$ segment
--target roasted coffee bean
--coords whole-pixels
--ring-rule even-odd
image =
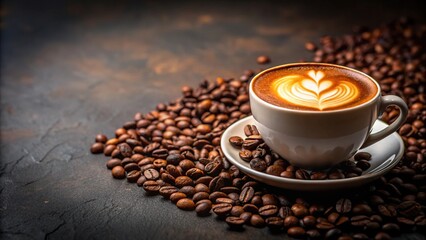
[[[247,187],[243,188],[240,194],[239,201],[243,203],[246,203],[250,202],[253,197],[255,192],[253,187]]]
[[[390,235],[384,232],[380,232],[376,234],[374,238],[376,240],[390,240],[393,238]]]
[[[179,188],[181,188],[185,186],[192,186],[193,184],[193,180],[187,176],[178,176],[175,180],[175,185]]]
[[[149,193],[157,193],[160,189],[161,187],[159,183],[153,180],[148,180],[144,182],[143,187],[144,190]]]
[[[325,239],[336,239],[341,236],[342,232],[341,230],[337,228],[335,228],[328,230],[325,234]]]
[[[258,207],[256,205],[252,204],[244,204],[243,207],[244,211],[248,212],[257,213],[258,213]]]
[[[370,239],[366,234],[362,233],[357,233],[353,235],[353,238],[357,240],[366,240]]]
[[[146,180],[145,176],[139,176],[138,181],[137,179],[136,184],[139,186],[137,187],[142,187],[143,185],[146,181]]]
[[[371,160],[372,155],[370,153],[366,152],[357,152],[359,153],[355,154],[354,159],[357,161],[363,160],[367,160],[367,161]]]
[[[116,149],[116,145],[106,145],[104,148],[103,152],[105,156],[111,156],[113,151]]]
[[[286,206],[284,206],[280,208],[278,214],[281,218],[286,218],[288,216],[294,215],[293,214],[290,207]]]
[[[225,220],[225,221],[229,226],[233,228],[237,228],[242,227],[244,223],[244,219],[241,218],[236,216],[228,216]]]
[[[124,168],[121,166],[114,166],[116,167],[112,168],[111,172],[113,177],[117,179],[122,179],[126,177],[126,173]]]
[[[209,195],[209,199],[213,202],[215,202],[217,198],[223,198],[227,197],[227,193],[226,195],[225,193],[216,191],[217,192],[213,192]]]
[[[95,142],[102,143],[106,143],[108,139],[106,136],[107,135],[101,134],[97,134],[95,138]]]
[[[223,178],[219,176],[218,176],[214,178],[210,181],[209,188],[210,192],[214,192],[219,190],[223,187],[225,186],[227,181]]]
[[[243,140],[244,141],[241,137],[237,136],[233,136],[229,138],[229,140],[230,144],[234,147],[241,148],[243,144]]]
[[[301,238],[305,236],[306,232],[302,227],[300,227],[294,226],[296,227],[291,227],[287,230],[287,234],[291,237],[297,238]]]
[[[282,166],[276,165],[272,165],[267,167],[265,172],[268,174],[274,175],[276,176],[280,176],[281,172],[283,172],[285,170]]]
[[[297,179],[301,179],[306,180],[310,179],[310,176],[308,172],[307,171],[302,169],[298,169],[295,173],[295,176]]]
[[[155,180],[159,178],[160,176],[159,172],[157,170],[153,169],[148,169],[144,171],[143,174],[146,178],[148,180]]]
[[[248,224],[250,221],[253,214],[254,213],[248,212],[243,212],[239,217],[243,219],[246,224]]]
[[[260,228],[265,226],[265,221],[261,216],[257,214],[253,214],[250,219],[250,223],[252,226]]]
[[[249,162],[251,160],[253,156],[252,157],[252,152],[249,150],[244,149],[239,152],[239,157],[243,160],[247,162]],[[257,170],[260,171],[264,171],[262,170]]]
[[[310,229],[306,231],[306,235],[311,239],[321,239],[321,235],[319,231],[315,229]]]
[[[206,192],[198,192],[194,194],[193,195],[192,201],[193,200],[195,202],[197,202],[204,199],[208,199],[209,198],[209,194]]]
[[[302,204],[294,204],[291,208],[292,213],[293,211],[294,216],[299,217],[303,217],[309,214],[308,210],[306,206]]]
[[[393,223],[387,223],[382,226],[382,230],[386,232],[392,236],[396,236],[399,235],[400,231],[400,227],[397,224]]]
[[[260,215],[264,217],[268,217],[276,215],[278,212],[278,207],[274,205],[265,205],[259,208],[259,215]]]
[[[178,188],[177,188],[173,186],[162,186],[159,190],[159,194],[164,197],[164,198],[169,199],[172,194],[178,192]]]
[[[322,221],[316,224],[316,228],[320,230],[329,230],[334,228],[335,226],[333,224],[326,221]]]
[[[122,164],[121,165],[121,160],[116,158],[113,158],[109,160],[108,161],[106,165],[108,169],[111,169],[115,167],[116,166],[121,166]]]
[[[265,221],[266,225],[271,229],[276,230],[281,229],[283,226],[283,219],[279,217],[268,217]]]
[[[313,216],[307,216],[303,217],[303,218],[301,222],[303,225],[303,226],[308,228],[313,227],[316,225],[316,218]]]
[[[254,125],[246,125],[244,128],[244,132],[247,137],[251,136],[252,135],[259,135],[259,133],[256,126]]]
[[[125,171],[128,172],[135,170],[140,170],[140,167],[135,163],[131,162],[127,164],[123,161],[122,163],[123,163]]]
[[[388,217],[395,217],[397,214],[397,212],[394,206],[386,204],[381,204],[383,205],[378,205],[377,208],[378,212],[383,216]]]
[[[352,211],[355,214],[366,215],[371,213],[372,211],[371,207],[366,204],[357,204],[353,206]]]
[[[231,212],[232,206],[232,204],[228,203],[221,203],[213,205],[212,209],[215,214],[219,216],[224,216]]]
[[[187,198],[183,198],[179,200],[178,200],[176,204],[177,207],[183,210],[187,211],[191,211],[195,209],[195,204],[191,199]]]
[[[327,173],[323,172],[311,172],[310,177],[310,179],[315,180],[323,180],[327,179],[328,175],[327,177]]]
[[[357,162],[356,165],[358,167],[364,171],[370,168],[371,164],[366,160],[361,160]]]
[[[197,183],[195,186],[195,191],[198,192],[205,192],[209,193],[210,190],[209,190],[208,186],[204,185],[206,184],[201,183]]]
[[[216,176],[220,173],[223,168],[223,164],[221,160],[217,159],[208,163],[205,167],[205,172],[211,176]]]
[[[334,170],[328,173],[328,178],[331,179],[340,179],[345,178],[345,176],[342,172],[341,170],[337,169],[338,170]]]
[[[196,210],[197,215],[202,216],[208,215],[209,214],[211,209],[212,209],[212,205],[211,202],[206,202],[208,201],[201,202],[200,200],[201,203],[196,205],[195,212]]]
[[[241,206],[233,206],[230,213],[233,216],[240,216],[244,211],[243,207]]]
[[[350,199],[343,198],[339,200],[338,200],[336,204],[335,208],[338,213],[349,213],[351,211],[352,207],[352,201],[351,203]]]
[[[178,192],[182,192],[185,193],[188,197],[192,197],[196,192],[194,187],[192,186],[184,186],[178,190],[180,191]]]
[[[276,198],[273,194],[264,194],[264,196],[263,194],[261,198],[262,200],[262,204],[265,205],[277,205],[278,203],[277,199]]]
[[[259,158],[255,158],[250,161],[250,167],[255,170],[260,171],[265,171],[267,167],[267,165],[266,161],[263,160]]]
[[[253,150],[261,144],[261,141],[256,139],[248,139],[243,141],[242,147],[247,150]]]
[[[166,149],[157,149],[152,152],[152,156],[155,158],[166,158],[168,155],[168,150]]]
[[[257,63],[260,64],[266,64],[270,63],[270,58],[268,56],[262,55],[260,56],[258,56],[257,59]]]
[[[233,205],[235,204],[234,200],[230,199],[232,198],[224,197],[226,198],[217,198],[215,203],[228,203]]]
[[[401,214],[403,216],[412,219],[421,214],[421,205],[418,203],[414,201],[404,201],[396,207],[397,212]]]
[[[132,148],[126,143],[122,143],[117,146],[117,148],[118,148],[120,152],[123,157],[131,157],[132,155]]]
[[[141,175],[141,171],[137,170],[133,170],[129,172],[128,172],[126,177],[128,182],[135,183],[133,182],[137,182],[137,181]]]
[[[91,153],[96,154],[103,153],[104,151],[104,144],[101,142],[97,142],[93,144],[90,149]]]
[[[185,194],[181,192],[175,192],[171,194],[169,198],[170,198],[170,199],[173,203],[177,203],[179,200],[187,197],[186,194]]]
[[[284,218],[284,226],[285,228],[289,228],[294,226],[298,226],[299,224],[299,219],[297,217],[293,216],[288,216]]]

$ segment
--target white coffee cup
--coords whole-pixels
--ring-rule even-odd
[[[266,144],[273,150],[292,164],[300,167],[312,169],[329,167],[350,158],[362,147],[368,146],[384,138],[397,130],[404,122],[408,113],[408,108],[406,104],[400,97],[392,95],[381,96],[380,85],[371,77],[354,69],[336,65],[321,63],[295,63],[278,66],[268,69],[256,75],[250,83],[249,90],[251,109],[256,125]],[[311,65],[319,65],[340,68],[363,75],[377,86],[377,92],[370,100],[355,106],[337,110],[321,111],[298,110],[277,106],[267,102],[256,95],[253,89],[253,84],[259,76],[274,70],[288,67],[299,66],[305,67]],[[374,134],[370,134],[375,122],[388,106],[397,106],[400,111],[398,118],[386,128]]]

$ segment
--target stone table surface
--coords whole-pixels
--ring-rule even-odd
[[[115,129],[133,118],[134,113],[151,111],[160,102],[166,103],[180,97],[180,86],[187,85],[195,87],[204,79],[213,80],[217,77],[239,77],[245,69],[255,69],[312,58],[311,54],[304,49],[304,43],[309,40],[316,41],[323,35],[337,36],[349,33],[354,25],[376,27],[403,16],[409,16],[425,23],[425,1],[313,1],[293,0],[276,2],[262,1],[195,1],[191,2],[169,1],[109,2],[97,1],[3,1],[1,8],[1,81],[0,226],[0,239],[246,239],[282,239],[285,235],[271,233],[266,229],[247,227],[241,232],[230,231],[225,224],[214,217],[200,218],[193,212],[180,211],[171,203],[159,197],[147,197],[143,190],[135,185],[113,179],[105,166],[107,157],[89,154],[89,147],[97,133],[102,132],[111,137]],[[270,55],[272,63],[265,66],[256,65],[256,57],[262,54]],[[421,235],[413,234],[402,238],[421,239]]]

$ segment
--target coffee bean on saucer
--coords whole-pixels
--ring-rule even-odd
[[[245,161],[249,162],[252,158],[253,156],[251,151],[249,150],[244,149],[240,151],[239,154],[240,158]]]
[[[244,140],[241,137],[237,136],[232,136],[234,137],[230,137],[229,140],[230,144],[235,147],[241,147],[243,143]]]
[[[247,137],[251,136],[252,135],[260,135],[258,131],[256,126],[254,125],[246,125],[244,128],[244,132]]]
[[[364,171],[370,168],[371,164],[366,160],[359,160],[356,164],[356,166],[363,170]]]
[[[355,154],[354,159],[357,161],[363,160],[367,160],[367,161],[371,160],[371,156],[372,157],[370,153],[366,152],[357,152],[359,153]]]
[[[266,161],[263,160],[259,158],[255,158],[250,161],[250,167],[255,170],[263,172],[267,167]]]

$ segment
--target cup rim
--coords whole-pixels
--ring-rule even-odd
[[[367,74],[355,69],[340,65],[327,63],[309,62],[299,62],[297,63],[292,63],[284,64],[269,68],[262,71],[255,75],[252,79],[249,86],[249,95],[255,99],[258,102],[268,107],[272,108],[276,110],[293,112],[297,113],[318,114],[335,113],[351,111],[371,104],[380,96],[381,90],[380,86],[377,81]],[[370,99],[362,104],[346,108],[341,109],[318,111],[313,110],[295,109],[287,108],[278,106],[270,103],[262,99],[254,93],[253,86],[254,81],[259,77],[263,75],[268,72],[278,69],[287,67],[298,66],[305,66],[307,65],[316,65],[333,67],[348,70],[364,76],[373,82],[377,86],[377,91],[375,95]]]

